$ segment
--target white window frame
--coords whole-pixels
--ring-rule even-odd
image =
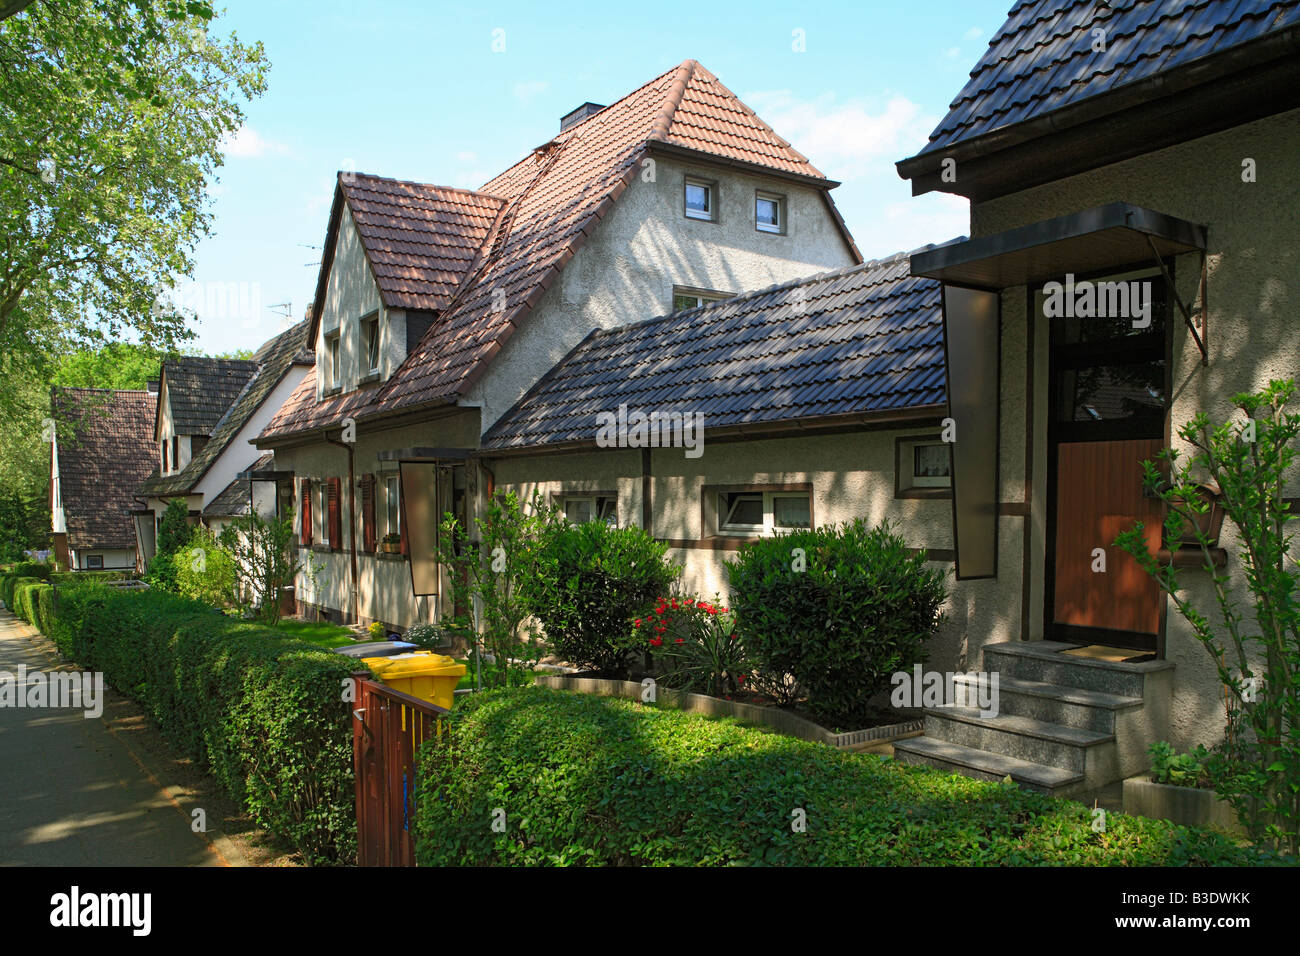
[[[401,533],[400,479],[397,474],[384,475],[385,523],[385,529],[384,536]]]
[[[103,555],[97,554],[86,555],[84,567],[88,570],[102,570],[104,567],[104,562]],[[98,561],[98,565],[91,562]]]
[[[684,181],[683,194],[683,209],[685,217],[697,221],[714,222],[718,221],[718,184],[714,181],[692,176],[687,176]],[[708,211],[702,212],[691,209],[687,201],[688,190],[692,187],[704,188],[706,192]]]
[[[950,458],[949,474],[945,476],[916,475],[916,454],[918,448],[930,446],[941,446],[951,448],[939,438],[923,437],[902,440],[898,464],[900,470],[897,485],[900,492],[915,490],[928,491],[952,489],[952,467]]]
[[[575,524],[579,523],[569,518],[568,509],[569,504],[575,502],[589,502],[591,506],[591,521],[605,521],[616,526],[618,522],[617,511],[617,499],[611,495],[578,494],[564,494],[557,496],[559,509],[564,513],[566,521]]]
[[[783,235],[786,231],[786,199],[784,195],[758,190],[755,194],[755,206],[754,210],[756,230],[771,234]],[[758,217],[758,205],[760,201],[771,202],[775,204],[777,216],[777,221],[775,225],[761,222]]]
[[[325,340],[326,362],[329,380],[326,388],[330,390],[341,387],[341,344],[339,332],[337,330],[326,335]]]
[[[730,491],[722,490],[717,492],[718,496],[717,509],[717,533],[721,535],[736,536],[769,536],[777,532],[789,532],[804,529],[794,528],[777,528],[775,522],[775,501],[779,499],[800,499],[808,502],[811,525],[812,505],[812,493],[808,491]],[[762,503],[763,519],[761,524],[744,524],[732,523],[727,520],[735,507],[734,502],[729,508],[727,502],[728,496],[735,496],[737,502],[741,499],[761,499]]]
[[[367,370],[368,374],[374,374],[379,372],[382,364],[382,336],[379,310],[361,318],[362,341],[363,353],[369,366]]]
[[[735,297],[733,293],[673,285],[670,312],[685,311],[705,305],[723,301]],[[696,300],[694,305],[678,307],[677,302],[678,297],[688,297]]]

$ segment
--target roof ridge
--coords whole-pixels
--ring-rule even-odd
[[[665,95],[663,106],[652,122],[650,130],[645,138],[649,141],[661,140],[669,134],[673,120],[696,69],[699,65],[695,59],[687,59],[675,68],[673,80]]]

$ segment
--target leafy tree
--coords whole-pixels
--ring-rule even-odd
[[[209,528],[197,528],[185,547],[174,555],[177,589],[181,595],[198,600],[217,608],[225,608],[234,605],[236,591],[236,574],[234,558],[228,550],[224,548]]]
[[[1217,791],[1237,810],[1252,838],[1293,854],[1300,852],[1300,574],[1293,552],[1294,536],[1287,524],[1297,518],[1285,496],[1296,458],[1294,443],[1300,432],[1300,414],[1285,410],[1297,391],[1292,381],[1273,381],[1261,392],[1237,394],[1232,401],[1246,414],[1246,423],[1230,420],[1212,429],[1207,415],[1199,413],[1178,430],[1181,438],[1191,446],[1191,454],[1180,464],[1178,450],[1166,449],[1155,462],[1144,462],[1145,486],[1163,501],[1168,511],[1165,530],[1168,542],[1194,541],[1204,560],[1201,571],[1209,575],[1221,622],[1218,626],[1197,605],[1172,559],[1162,566],[1150,552],[1141,524],[1119,535],[1115,544],[1135,557],[1165,593],[1212,658],[1228,696],[1226,737],[1205,765]],[[1230,574],[1215,569],[1206,518],[1210,504],[1199,491],[1209,478],[1220,489],[1219,505],[1239,534],[1241,572],[1253,606],[1244,611]]]
[[[299,560],[291,513],[284,518],[266,517],[253,513],[234,519],[223,528],[219,537],[220,546],[233,560],[236,593],[241,601],[252,610],[260,622],[275,626],[281,617],[280,596],[286,587],[293,584],[298,573],[305,570],[313,575],[314,569],[304,568]]]
[[[159,523],[155,554],[149,563],[146,573],[146,579],[152,587],[170,591],[177,591],[177,556],[189,543],[195,531],[188,521],[188,507],[184,498],[170,500]]]
[[[208,32],[214,14],[209,3],[174,0],[38,0],[0,22],[0,362],[11,359],[38,366],[70,348],[117,339],[130,330],[148,347],[170,348],[188,335],[183,314],[163,304],[160,284],[192,272],[194,246],[211,229],[206,188],[222,161],[221,143],[244,122],[240,99],[262,94],[266,64],[261,44],[247,45]],[[3,390],[16,370],[5,368]]]
[[[155,348],[132,343],[112,342],[96,349],[77,349],[62,357],[53,376],[53,384],[61,386],[114,389],[144,389],[149,381],[158,379],[161,364],[167,353]]]

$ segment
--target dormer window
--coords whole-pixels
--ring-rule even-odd
[[[366,364],[366,368],[369,373],[378,373],[380,369],[380,333],[379,314],[376,312],[362,319],[361,324],[362,342]]]

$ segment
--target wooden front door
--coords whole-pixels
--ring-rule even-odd
[[[1163,445],[1159,438],[1103,441],[1057,444],[1057,493],[1054,600],[1055,623],[1070,628],[1085,628],[1124,633],[1099,639],[1125,646],[1153,645],[1159,630],[1160,591],[1154,582],[1132,557],[1113,545],[1116,535],[1141,521],[1152,553],[1159,550],[1163,517],[1161,501],[1143,495],[1141,462],[1155,457]]]

